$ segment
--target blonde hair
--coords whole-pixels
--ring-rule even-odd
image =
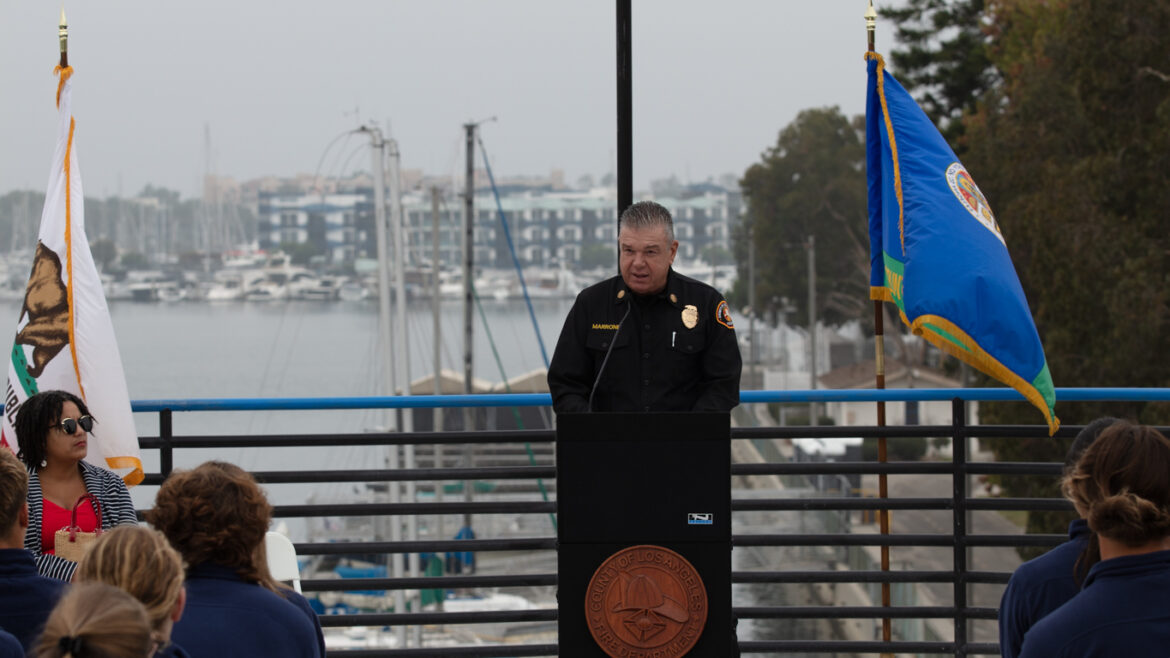
[[[1064,478],[1063,487],[1068,498],[1084,512],[1089,526],[1095,533],[1135,548],[1170,535],[1170,440],[1151,427],[1120,421],[1108,427],[1085,451],[1071,473]]]
[[[139,600],[145,608],[154,631],[162,631],[174,610],[182,591],[184,579],[184,566],[179,554],[158,531],[146,527],[123,525],[103,533],[93,545],[79,564],[76,574],[77,581],[103,583],[120,588]],[[169,641],[168,632],[158,640]]]
[[[153,652],[154,644],[148,617],[141,603],[125,592],[113,586],[97,583],[79,583],[69,588],[49,616],[34,655],[39,658],[145,658]]]

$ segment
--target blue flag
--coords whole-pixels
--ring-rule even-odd
[[[1054,412],[1055,396],[1053,383],[1029,307],[994,215],[979,188],[924,112],[893,76],[886,72],[880,54],[869,52],[868,61],[867,120],[868,209],[871,250],[871,299],[894,302],[912,332],[983,372],[1012,387],[1042,411],[1052,434],[1060,426]]]

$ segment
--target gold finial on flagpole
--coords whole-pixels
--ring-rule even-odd
[[[59,26],[60,58],[60,65],[63,69],[68,66],[67,56],[68,26],[64,8],[62,4]]]
[[[877,13],[873,5],[873,1],[869,0],[868,7],[864,16],[866,22],[866,26],[868,41],[868,50],[875,51],[875,34]]]

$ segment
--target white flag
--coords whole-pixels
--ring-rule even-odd
[[[71,111],[71,67],[58,69],[58,135],[40,227],[34,260],[10,355],[1,442],[16,450],[16,439],[13,424],[17,407],[31,395],[43,390],[65,390],[82,397],[96,422],[86,461],[118,473],[131,486],[144,479],[125,377],[106,301],[84,229],[84,199],[74,140],[74,123]]]

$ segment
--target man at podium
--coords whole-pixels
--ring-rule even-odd
[[[728,411],[738,404],[742,363],[730,313],[722,295],[711,286],[674,272],[671,267],[678,247],[669,210],[653,201],[635,202],[620,215],[618,244],[620,274],[581,291],[564,323],[548,373],[548,382],[555,412],[620,411]]]

